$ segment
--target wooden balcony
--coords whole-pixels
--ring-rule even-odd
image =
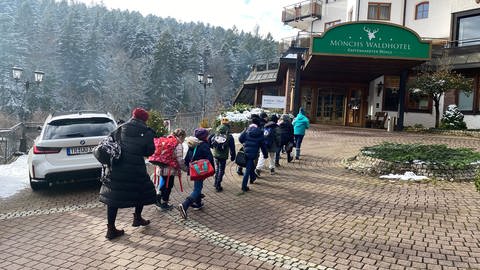
[[[291,22],[307,20],[308,21],[316,20],[321,18],[322,6],[322,0],[307,0],[285,7],[282,13],[282,22],[286,24]]]

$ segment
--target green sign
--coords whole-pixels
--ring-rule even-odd
[[[427,60],[431,58],[431,43],[421,41],[416,33],[403,27],[392,24],[373,22],[354,22],[350,23],[340,24],[327,30],[322,36],[317,37],[313,37],[312,52],[313,55],[333,55],[385,58],[418,59],[423,60]]]

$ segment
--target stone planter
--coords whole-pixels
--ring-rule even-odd
[[[474,164],[465,166],[465,168],[460,169],[448,166],[441,166],[433,164],[421,164],[399,163],[391,162],[359,154],[359,155],[344,161],[346,168],[360,173],[375,176],[391,174],[403,174],[408,171],[414,172],[416,175],[423,176],[433,179],[451,181],[473,181],[477,173],[480,168],[480,164]]]

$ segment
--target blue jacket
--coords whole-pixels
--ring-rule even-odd
[[[305,135],[305,130],[309,128],[310,124],[308,118],[301,112],[299,112],[296,117],[293,121],[294,133],[294,135]]]
[[[254,159],[258,158],[260,148],[265,158],[268,156],[267,150],[264,142],[265,142],[263,131],[259,128],[253,127],[249,127],[246,131],[242,132],[239,138],[239,142],[243,144],[245,153],[248,159]]]

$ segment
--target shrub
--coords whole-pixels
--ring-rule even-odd
[[[450,104],[448,108],[443,114],[440,125],[440,128],[452,130],[463,130],[467,128],[466,124],[464,120],[464,115],[461,113],[456,105]]]
[[[228,111],[234,111],[232,112],[239,111],[237,112],[243,113],[245,111],[250,111],[253,107],[253,106],[249,104],[245,104],[239,103],[240,104],[236,104]]]
[[[155,137],[161,137],[167,135],[169,131],[168,130],[164,123],[164,118],[162,117],[160,112],[155,110],[150,110],[149,113],[149,117],[147,121],[147,125],[155,131]]]
[[[413,163],[423,162],[429,164],[436,164],[440,166],[445,165],[457,168],[463,168],[467,165],[480,161],[480,153],[476,152],[471,149],[463,148],[457,148],[455,149],[449,148],[445,145],[433,145],[411,144],[400,144],[384,142],[383,144],[362,148],[361,150],[362,154],[372,157],[392,162]]]
[[[480,192],[480,172],[477,172],[476,176],[474,180],[474,185],[475,183],[476,190]]]

